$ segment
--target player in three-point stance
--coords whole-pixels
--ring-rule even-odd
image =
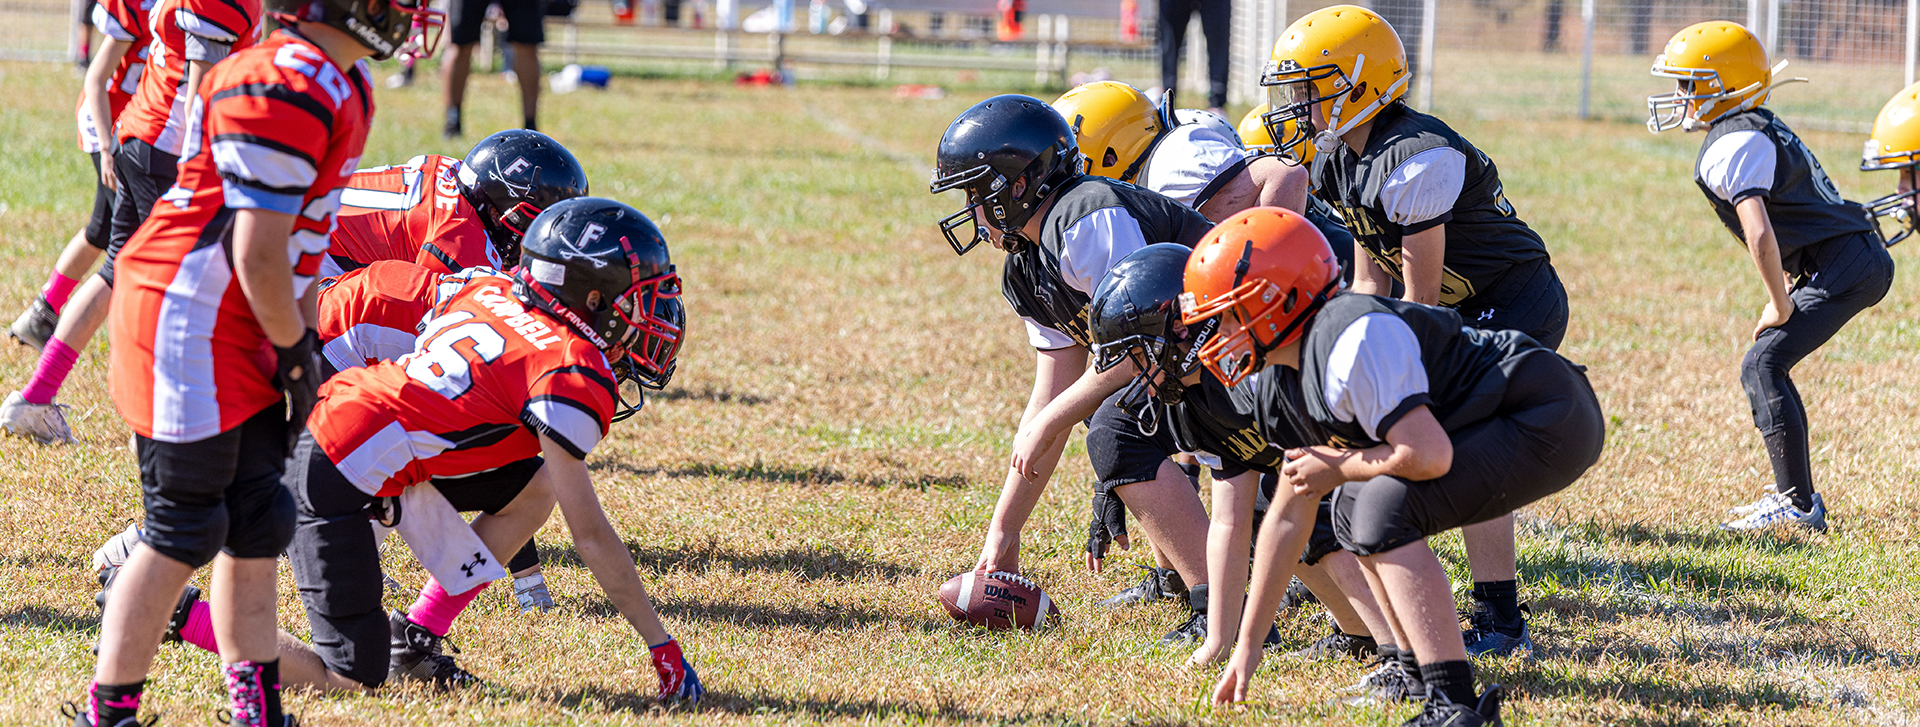
[[[1188,451],[1213,468],[1213,510],[1207,550],[1210,591],[1208,639],[1189,660],[1198,667],[1225,657],[1237,636],[1248,574],[1246,557],[1261,514],[1276,500],[1284,507],[1293,494],[1275,487],[1285,450],[1315,443],[1299,407],[1281,400],[1276,414],[1254,411],[1254,383],[1229,390],[1212,372],[1199,365],[1196,349],[1210,339],[1216,319],[1190,329],[1182,323],[1178,307],[1190,248],[1166,243],[1147,246],[1125,257],[1105,276],[1089,304],[1089,325],[1099,373],[1122,367],[1135,373],[1119,404],[1133,415],[1143,434],[1168,451]],[[1371,634],[1389,633],[1355,560],[1340,551],[1327,519],[1315,521],[1315,537],[1301,558],[1310,582],[1321,592],[1341,638],[1328,637],[1295,654],[1298,658],[1366,658],[1377,652]],[[1270,624],[1266,642],[1278,641]],[[1393,645],[1389,634],[1383,646]]]
[[[121,251],[112,325],[112,379],[115,404],[134,432],[146,509],[145,528],[106,601],[90,703],[75,713],[75,724],[116,727],[134,724],[148,668],[191,572],[213,562],[212,623],[220,641],[234,724],[279,726],[293,721],[280,710],[275,614],[277,559],[293,531],[293,502],[280,482],[290,437],[310,411],[318,378],[312,283],[346,176],[362,152],[373,109],[364,57],[389,55],[413,34],[417,19],[434,12],[414,5],[290,0],[272,6],[285,27],[257,47],[241,51],[206,73],[194,95],[186,96],[179,179]]]
[[[1499,688],[1476,695],[1472,668],[1454,617],[1449,579],[1425,539],[1441,532],[1498,517],[1566,488],[1599,458],[1605,425],[1596,397],[1580,369],[1519,331],[1467,328],[1453,309],[1342,291],[1333,255],[1318,231],[1290,210],[1254,209],[1221,223],[1193,252],[1184,276],[1183,322],[1190,327],[1218,317],[1216,336],[1199,349],[1199,359],[1226,383],[1236,384],[1270,366],[1295,369],[1296,385],[1256,387],[1256,411],[1272,411],[1289,398],[1302,407],[1323,445],[1289,450],[1281,477],[1296,499],[1270,509],[1256,549],[1251,592],[1238,643],[1215,689],[1216,701],[1242,701],[1262,655],[1256,634],[1270,622],[1311,526],[1312,502],[1332,493],[1331,518],[1339,546],[1357,556],[1397,643],[1412,647],[1427,697],[1426,708],[1406,725],[1465,727],[1498,723]]]
[[[930,192],[960,191],[967,195],[963,210],[942,220],[941,229],[957,254],[986,242],[1005,252],[1002,293],[1025,323],[1030,343],[1037,349],[1034,384],[1015,443],[1013,458],[975,570],[1019,572],[1020,534],[1065,445],[1056,423],[1089,419],[1088,451],[1096,472],[1095,508],[1116,511],[1124,500],[1188,585],[1206,583],[1204,547],[1206,516],[1189,480],[1161,449],[1145,439],[1125,412],[1089,396],[1092,376],[1083,376],[1089,356],[1086,305],[1093,290],[1111,266],[1128,253],[1158,241],[1192,245],[1211,225],[1201,214],[1167,197],[1083,172],[1080,153],[1068,123],[1046,103],[1024,95],[1001,95],[980,102],[958,116],[942,135]],[[1205,631],[1205,600],[1188,598],[1194,613],[1168,639],[1202,638]],[[1089,543],[1089,567],[1098,569],[1097,545]],[[972,226],[970,240],[962,243],[953,230]]]
[[[696,699],[705,691],[652,607],[624,544],[601,511],[584,459],[606,435],[618,398],[608,358],[640,353],[669,370],[681,336],[679,324],[660,316],[663,301],[679,295],[679,282],[658,229],[639,212],[611,200],[579,197],[550,206],[527,228],[521,265],[511,277],[475,273],[435,309],[411,355],[341,372],[328,380],[286,477],[300,512],[289,554],[313,632],[313,649],[327,671],[371,688],[383,684],[392,669],[447,684],[473,680],[439,650],[453,619],[492,581],[506,575],[493,553],[511,553],[526,543],[559,504],[582,558],[616,607],[650,646],[664,699]],[[371,515],[396,528],[433,577],[419,599],[405,612],[382,613],[377,541],[367,522]],[[469,527],[458,512],[482,511]]]
[[[9,328],[11,338],[41,351],[52,336],[62,310],[83,276],[109,245],[116,183],[113,176],[114,122],[138,89],[145,67],[151,33],[147,18],[155,0],[105,0],[91,6],[91,23],[104,35],[89,64],[76,115],[80,149],[89,155],[95,168],[95,198],[88,224],[66,244],[41,290]]]
[[[1648,98],[1650,132],[1682,127],[1707,130],[1695,167],[1695,181],[1730,234],[1747,248],[1768,299],[1752,332],[1754,343],[1742,361],[1741,380],[1774,474],[1773,490],[1753,503],[1734,508],[1727,530],[1756,530],[1784,522],[1820,532],[1826,529],[1826,504],[1813,485],[1807,413],[1790,373],[1794,366],[1833,337],[1852,318],[1880,301],[1890,288],[1894,265],[1865,208],[1844,199],[1809,149],[1780,119],[1763,107],[1775,86],[1798,79],[1776,80],[1761,42],[1742,26],[1724,21],[1695,24],[1676,34],[1653,64],[1652,75],[1677,81],[1677,91]]]
[[[183,192],[175,185],[177,168],[193,132],[189,127],[192,102],[209,69],[232,53],[255,43],[262,18],[260,0],[161,0],[151,8],[149,55],[136,93],[116,119],[117,144],[112,159],[116,192],[105,262],[96,275],[81,283],[63,309],[27,384],[0,404],[0,428],[43,444],[68,443],[74,441],[62,406],[53,403],[80,353],[107,318],[119,252],[165,194],[175,204]]]
[[[1505,197],[1495,163],[1442,121],[1409,108],[1402,99],[1410,81],[1404,48],[1395,32],[1377,13],[1343,4],[1309,13],[1290,26],[1276,43],[1261,82],[1269,94],[1268,130],[1283,150],[1311,143],[1316,150],[1312,167],[1313,193],[1340,209],[1355,239],[1353,289],[1364,294],[1388,295],[1395,282],[1404,285],[1403,300],[1457,309],[1467,325],[1492,330],[1515,329],[1556,350],[1564,337],[1568,319],[1567,296],[1541,239],[1519,218]],[[1516,558],[1512,517],[1500,517],[1464,530],[1463,536],[1474,581],[1471,626],[1464,635],[1472,655],[1504,655],[1530,650],[1532,642],[1518,598]]]

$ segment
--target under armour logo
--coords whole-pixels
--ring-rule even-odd
[[[1477,320],[1480,321],[1484,321],[1491,320],[1495,312],[1492,308],[1481,312]]]
[[[485,566],[488,562],[487,558],[480,552],[475,552],[473,561],[460,567],[463,572],[469,577],[473,576],[476,569]]]

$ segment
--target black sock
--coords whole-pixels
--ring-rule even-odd
[[[1495,629],[1509,636],[1518,637],[1523,624],[1523,620],[1517,598],[1517,580],[1474,582],[1472,590],[1472,595],[1475,601],[1486,607],[1492,617]]]
[[[1796,508],[1809,513],[1813,506],[1814,488],[1811,475],[1809,447],[1803,437],[1797,437],[1788,431],[1764,436],[1763,440],[1775,477],[1775,486],[1777,491],[1788,496]]]
[[[101,727],[112,727],[124,720],[136,717],[144,688],[145,679],[132,684],[120,685],[108,685],[96,683],[92,686],[92,706],[95,724]]]
[[[524,117],[524,123],[523,128],[527,130],[537,130],[536,121],[536,116],[529,115]]]
[[[1465,660],[1423,664],[1418,667],[1422,680],[1428,687],[1429,691],[1445,695],[1448,699],[1456,704],[1473,706],[1477,695],[1474,684],[1473,670],[1470,663]]]

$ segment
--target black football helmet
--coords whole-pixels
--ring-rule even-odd
[[[464,197],[480,214],[503,265],[510,267],[517,264],[523,237],[530,223],[544,210],[558,202],[588,195],[588,180],[581,166],[570,152],[547,135],[532,130],[512,129],[493,133],[475,144],[463,160],[458,176]]]
[[[514,293],[523,303],[549,313],[607,354],[610,362],[630,360],[648,376],[661,381],[672,372],[684,324],[684,315],[674,313],[679,307],[662,301],[679,298],[680,282],[661,233],[649,219],[628,205],[601,198],[576,198],[555,204],[533,220],[526,233],[522,265],[514,270]]]
[[[373,59],[384,60],[400,52],[424,58],[431,56],[438,43],[445,24],[445,12],[430,8],[428,0],[268,0],[266,9],[288,26],[296,22],[310,22],[328,25],[343,31],[374,52]]]
[[[1047,197],[1084,172],[1073,129],[1052,107],[1040,100],[1026,95],[1006,94],[983,100],[958,116],[949,126],[939,142],[936,165],[930,184],[930,192],[936,194],[962,188],[967,196],[966,208],[941,220],[941,229],[957,254],[965,254],[987,238],[973,215],[976,208],[983,210],[989,223],[1004,234],[1011,251],[1026,240],[1020,230]],[[952,231],[968,223],[975,226],[971,240],[963,244]]]
[[[1186,387],[1180,380],[1199,368],[1198,348],[1211,337],[1219,317],[1211,318],[1191,329],[1183,324],[1178,300],[1183,291],[1184,271],[1192,249],[1173,243],[1158,243],[1136,250],[1116,263],[1097,286],[1087,310],[1089,331],[1097,370],[1103,372],[1131,359],[1139,372],[1117,404],[1134,415],[1144,434],[1151,436],[1157,428],[1157,418],[1147,411],[1147,391],[1162,404],[1173,405],[1182,401]]]

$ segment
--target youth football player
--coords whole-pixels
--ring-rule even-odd
[[[1774,475],[1773,490],[1751,504],[1734,508],[1726,529],[1747,531],[1783,524],[1824,532],[1828,508],[1812,479],[1807,412],[1790,374],[1794,366],[1837,334],[1846,323],[1881,300],[1890,288],[1894,265],[1865,208],[1843,198],[1814,155],[1780,118],[1764,107],[1774,87],[1789,80],[1775,80],[1762,43],[1739,24],[1721,21],[1694,24],[1676,34],[1653,64],[1652,75],[1676,81],[1677,91],[1649,97],[1649,131],[1683,127],[1706,132],[1693,176],[1722,224],[1747,249],[1767,300],[1751,333],[1753,344],[1742,359],[1741,380]]]
[[[1262,81],[1273,109],[1264,120],[1282,150],[1312,144],[1315,152],[1312,168],[1313,193],[1340,210],[1355,239],[1353,290],[1365,294],[1389,295],[1395,282],[1404,285],[1402,300],[1456,309],[1468,326],[1517,330],[1556,350],[1565,336],[1568,317],[1567,296],[1541,239],[1518,216],[1506,198],[1494,162],[1439,119],[1410,109],[1402,99],[1411,79],[1400,38],[1377,13],[1358,7],[1340,4],[1300,17],[1277,41]],[[1502,655],[1531,650],[1531,638],[1518,598],[1512,517],[1502,517],[1467,528],[1463,534],[1474,579],[1469,651],[1476,655]]]
[[[1895,191],[1865,205],[1879,225],[1882,239],[1889,247],[1902,241],[1920,227],[1920,214],[1916,214],[1915,197],[1920,194],[1920,180],[1915,179],[1920,170],[1920,114],[1920,84],[1914,84],[1895,94],[1877,115],[1871,137],[1863,151],[1861,171],[1897,171]]]
[[[1519,331],[1466,328],[1455,310],[1340,290],[1334,256],[1317,230],[1291,211],[1259,207],[1223,222],[1191,255],[1184,277],[1183,322],[1192,327],[1217,317],[1219,332],[1198,350],[1201,362],[1227,383],[1236,384],[1270,366],[1297,371],[1297,385],[1257,388],[1256,413],[1285,410],[1275,402],[1298,401],[1324,444],[1288,450],[1281,483],[1306,503],[1331,494],[1331,518],[1339,545],[1358,557],[1396,643],[1412,648],[1427,697],[1426,708],[1406,725],[1462,727],[1499,723],[1499,687],[1479,695],[1456,620],[1447,575],[1425,540],[1436,533],[1496,518],[1566,488],[1598,459],[1605,435],[1598,401],[1580,369]],[[1308,507],[1271,508],[1257,547],[1249,602],[1237,645],[1213,693],[1217,702],[1242,701],[1262,655],[1260,643],[1248,635],[1270,623],[1309,529]]]

